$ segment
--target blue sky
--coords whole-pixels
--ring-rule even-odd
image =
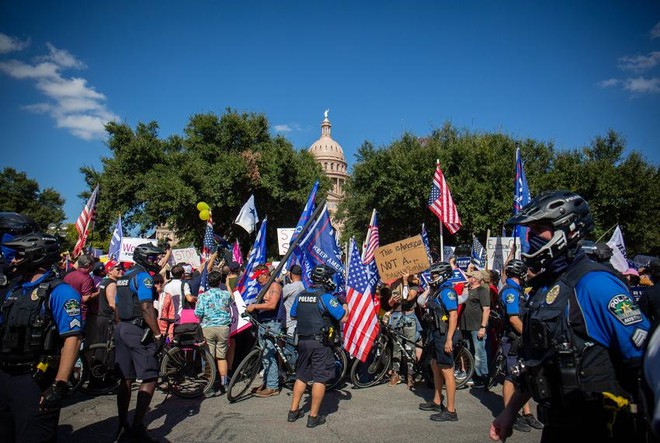
[[[157,121],[161,137],[182,133],[191,114],[213,112],[220,114],[227,108],[267,114],[273,133],[280,132],[301,150],[318,139],[324,110],[329,108],[334,137],[343,147],[350,167],[357,149],[366,139],[379,146],[388,144],[407,130],[422,137],[448,120],[457,127],[474,131],[502,131],[513,136],[552,141],[559,150],[582,147],[612,128],[626,137],[628,149],[639,151],[654,164],[660,163],[660,1],[506,1],[394,1],[390,2],[318,1],[167,2],[159,1],[55,1],[0,1],[0,133],[3,146],[0,167],[11,166],[63,194],[68,221],[75,221],[85,203],[76,196],[86,187],[78,168],[83,165],[100,166],[100,158],[109,152],[104,143],[103,122],[119,120],[133,127],[139,122]]]

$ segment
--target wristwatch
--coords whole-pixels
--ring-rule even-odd
[[[480,329],[486,329],[486,326],[482,325],[481,324]]]

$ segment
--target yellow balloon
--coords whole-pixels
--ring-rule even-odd
[[[208,210],[210,209],[207,203],[203,202],[199,202],[197,205],[197,208],[199,211]]]
[[[209,219],[210,215],[210,213],[208,209],[204,209],[200,211],[199,215],[200,219],[205,221]]]

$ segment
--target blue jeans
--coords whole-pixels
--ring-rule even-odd
[[[480,340],[478,338],[478,331],[471,331],[471,335],[474,352],[475,362],[475,375],[482,378],[488,376],[488,362],[486,349],[485,344],[486,344],[487,334]]]
[[[278,361],[277,361],[276,350],[272,341],[268,340],[263,337],[265,331],[261,328],[259,328],[258,340],[261,347],[265,349],[262,360],[262,365],[264,370],[263,383],[267,388],[274,389],[279,389]],[[268,321],[263,323],[263,326],[268,328],[270,333],[277,334],[281,332],[282,327],[280,321]]]

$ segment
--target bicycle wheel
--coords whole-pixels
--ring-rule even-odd
[[[391,367],[392,361],[392,349],[386,337],[381,337],[375,342],[370,351],[365,362],[361,362],[359,359],[355,359],[351,369],[350,378],[355,388],[364,388],[376,385],[381,382]]]
[[[330,390],[334,389],[338,387],[342,381],[347,371],[347,367],[348,363],[347,359],[346,354],[343,349],[339,346],[333,346],[333,353],[335,361],[335,377],[327,382],[326,383],[326,389]]]
[[[489,375],[488,381],[486,386],[487,390],[489,390],[499,383],[503,383],[506,375],[506,360],[501,349],[499,349],[496,356],[491,369]]]
[[[82,353],[82,357],[87,367],[87,375],[80,387],[81,392],[91,395],[102,395],[107,394],[115,390],[119,385],[121,380],[115,370],[115,355],[114,348],[108,349],[107,343],[99,343],[90,346]]]
[[[241,362],[234,372],[229,383],[227,390],[227,397],[230,402],[234,402],[245,394],[245,393],[251,386],[261,367],[261,353],[259,349],[253,349]]]
[[[69,388],[68,395],[71,395],[81,389],[82,384],[84,383],[88,375],[88,366],[83,356],[79,354],[75,362],[68,382]]]
[[[215,362],[209,351],[202,347],[195,345],[195,346],[183,348],[175,345],[167,351],[164,355],[161,367],[161,374],[166,380],[171,391],[178,396],[185,398],[191,398],[196,397],[210,390],[213,386],[216,376],[216,367]]]
[[[454,358],[455,367],[454,365],[456,384],[456,388],[459,389],[463,387],[473,376],[475,369],[474,357],[465,344],[463,344],[455,355]]]

